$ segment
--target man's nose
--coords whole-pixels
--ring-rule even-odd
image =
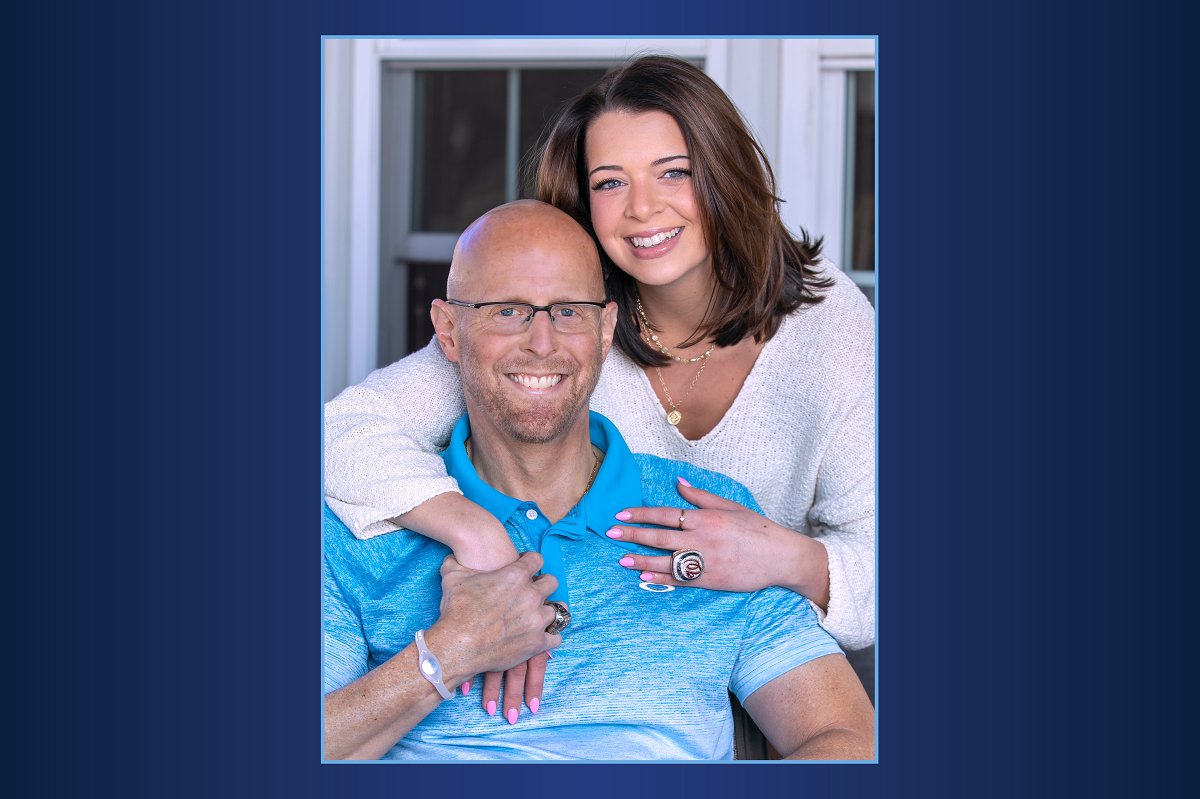
[[[556,349],[555,334],[549,310],[542,316],[543,308],[535,311],[528,324],[526,348],[540,356],[545,356]]]

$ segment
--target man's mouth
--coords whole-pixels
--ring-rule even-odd
[[[653,247],[658,245],[675,237],[684,228],[678,227],[667,231],[660,232],[650,237],[630,237],[629,240],[635,248],[642,249]]]
[[[538,375],[522,374],[508,374],[507,377],[511,380],[527,388],[536,389],[543,389],[550,388],[558,384],[562,380],[563,374]]]

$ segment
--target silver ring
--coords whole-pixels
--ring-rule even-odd
[[[683,531],[683,526],[685,514],[685,509],[680,508],[679,525],[679,529]]]
[[[552,634],[559,633],[568,626],[571,620],[571,615],[566,605],[562,602],[546,600],[545,604],[553,606],[555,610],[555,618],[553,622],[545,628],[545,632]]]
[[[703,556],[699,551],[692,549],[674,551],[672,558],[672,574],[676,580],[683,582],[689,582],[699,578],[705,572],[705,564]]]

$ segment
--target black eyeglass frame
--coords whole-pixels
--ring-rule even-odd
[[[533,310],[525,324],[530,324],[538,311],[546,311],[553,325],[554,316],[552,310],[557,307],[585,305],[594,306],[603,309],[607,308],[608,302],[580,301],[556,303],[546,306],[537,306],[530,303],[518,301],[493,301],[478,303],[469,303],[446,298],[445,303],[453,305],[478,309],[489,306],[504,305],[512,305],[528,307]],[[576,331],[580,333],[591,332],[590,331]]]

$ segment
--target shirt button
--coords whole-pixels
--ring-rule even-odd
[[[533,520],[537,518],[537,512],[532,509],[528,509],[525,514],[528,520]]]

